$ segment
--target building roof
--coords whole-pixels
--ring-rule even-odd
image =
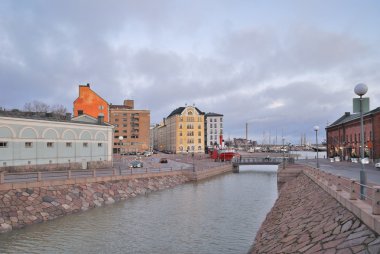
[[[182,113],[185,109],[187,107],[180,107],[176,109],[169,114],[168,118],[174,115],[178,115],[182,114]],[[206,114],[205,113],[201,111],[196,107],[193,107],[197,110],[198,114],[202,115]]]
[[[211,116],[209,117],[214,116],[223,116],[223,114],[216,113],[212,112],[209,112],[204,115],[207,117],[208,117]]]
[[[350,112],[346,112],[345,114],[328,126],[327,125],[326,129],[342,124],[359,119],[360,117],[360,113],[350,114]],[[363,118],[364,117],[377,113],[379,113],[380,111],[380,107],[375,108],[375,109],[370,111],[363,114]]]
[[[72,118],[70,113],[63,115],[53,113],[39,112],[27,112],[16,110],[8,111],[4,111],[0,110],[0,117],[22,118],[24,119],[39,120],[58,122],[60,122],[86,124],[110,126],[110,124],[104,122],[101,124],[98,123],[96,118],[90,117],[94,119],[93,123],[85,120],[86,121],[82,121],[81,122],[80,117]],[[87,118],[91,116],[86,116]]]

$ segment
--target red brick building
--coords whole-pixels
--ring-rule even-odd
[[[339,156],[344,160],[348,160],[353,157],[360,157],[360,146],[361,142],[360,129],[360,114],[351,114],[347,111],[344,115],[326,128],[327,144],[327,153],[328,157]],[[364,124],[364,134],[365,156],[377,162],[380,158],[380,106],[378,108],[363,114]]]

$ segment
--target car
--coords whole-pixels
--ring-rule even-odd
[[[146,157],[152,156],[153,153],[149,151],[146,151],[142,154]]]
[[[376,169],[377,168],[380,168],[380,162],[379,162],[375,164]]]
[[[129,167],[132,168],[142,168],[143,166],[143,162],[139,161],[133,161],[131,162]]]
[[[366,156],[366,158],[363,158],[361,161],[362,164],[369,164],[369,160]]]
[[[168,163],[168,162],[167,158],[161,158],[159,161],[159,163]]]

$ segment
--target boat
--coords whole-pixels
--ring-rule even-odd
[[[241,155],[234,150],[234,149],[223,148],[221,149],[212,149],[210,152],[210,157],[216,161],[231,161],[232,159],[240,156]]]
[[[310,146],[314,151],[318,151],[321,152],[327,151],[327,147],[325,146],[317,146],[319,147]]]

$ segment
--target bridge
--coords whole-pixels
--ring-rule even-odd
[[[290,157],[268,157],[270,156],[264,157],[247,157],[243,156],[239,158],[234,158],[232,161],[234,172],[237,173],[239,172],[239,166],[242,165],[279,165],[283,163],[288,164],[294,164],[294,158]]]

